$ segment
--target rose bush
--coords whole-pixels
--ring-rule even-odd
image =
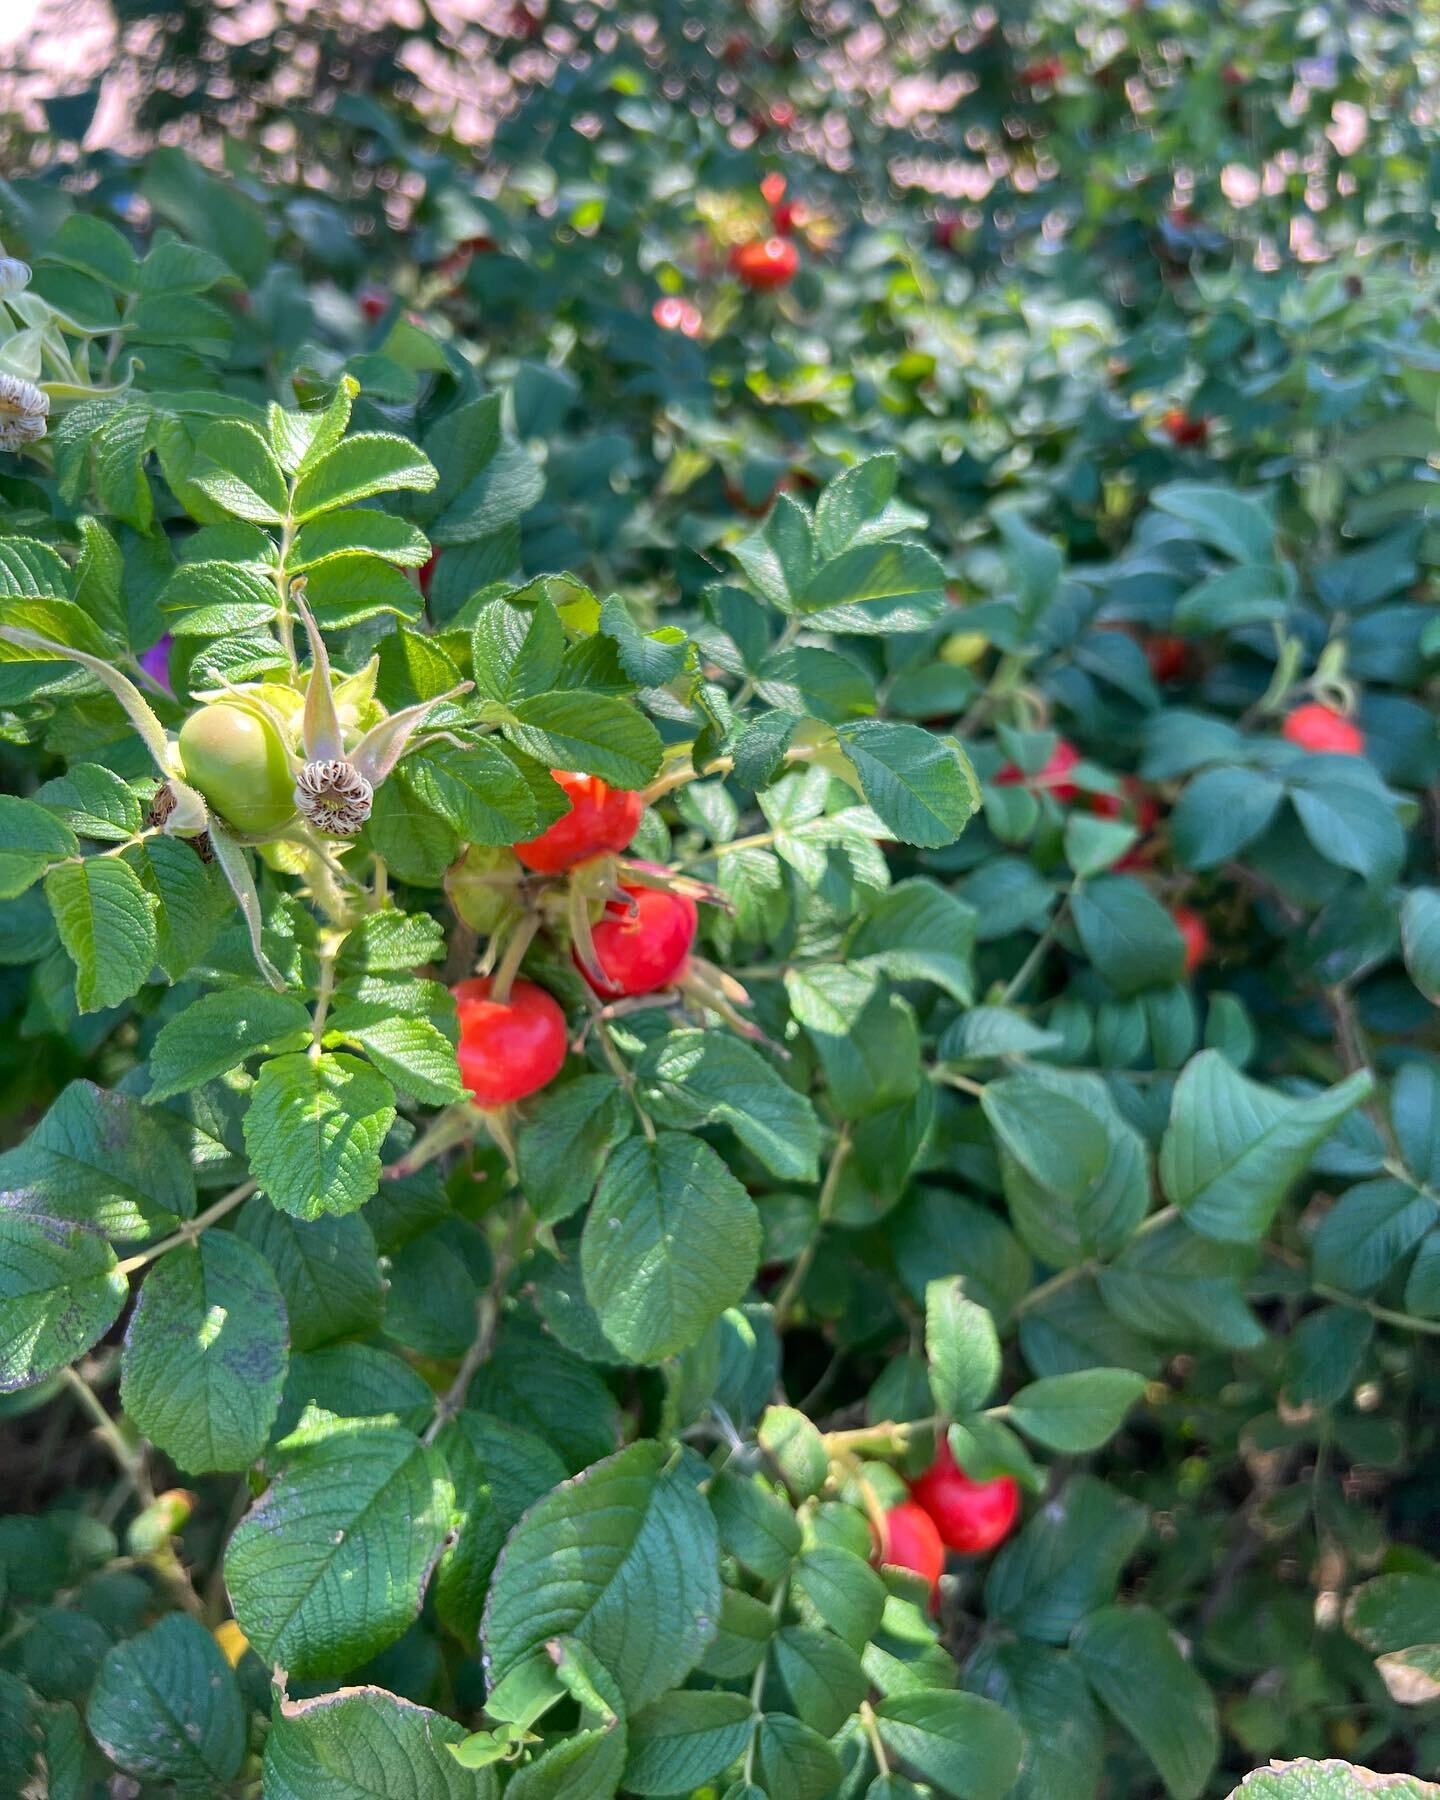
[[[937,150],[1013,147],[1002,188],[952,215],[893,166],[915,136],[836,78],[834,20],[642,34],[514,16],[496,36],[520,97],[483,182],[394,94],[353,97],[316,124],[339,174],[320,192],[276,155],[277,91],[257,83],[232,178],[171,147],[0,184],[0,401],[15,451],[0,474],[0,1070],[16,1126],[0,1159],[0,1403],[16,1497],[0,1524],[0,1792],[845,1800],[1226,1793],[1272,1756],[1328,1765],[1256,1778],[1247,1795],[1363,1792],[1343,1765],[1433,1775],[1440,1665],[1433,1402],[1440,1317],[1440,938],[1432,575],[1437,333],[1413,292],[1428,247],[1407,22],[1090,18],[1063,5],[1021,25],[949,20],[945,55],[904,34],[887,45],[974,96],[921,122]],[[1366,104],[1379,142],[1332,166],[1320,103]],[[1316,267],[1278,251],[1304,157]],[[1249,211],[1219,183],[1238,147],[1277,171]],[[826,160],[820,119],[845,119],[853,155]],[[667,93],[725,66],[712,106]],[[554,30],[559,92],[525,61]]]

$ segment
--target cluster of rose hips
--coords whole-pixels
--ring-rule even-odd
[[[970,1555],[984,1554],[998,1546],[1012,1530],[1020,1509],[1019,1489],[1013,1478],[1003,1475],[987,1480],[974,1480],[959,1467],[942,1437],[932,1466],[910,1488],[910,1498],[886,1510],[884,1541],[877,1549],[878,1561],[912,1571],[924,1580],[933,1597],[949,1551]]]
[[[1098,816],[1129,820],[1143,839],[1157,824],[1160,810],[1154,798],[1134,776],[1123,777],[1121,794],[1082,792],[1070,775],[1082,757],[1074,745],[1061,736],[1044,766],[1028,776],[1015,764],[1006,764],[994,778],[996,785],[1024,785],[1063,804],[1079,803]],[[1357,726],[1336,709],[1318,702],[1307,702],[1293,709],[1281,724],[1281,737],[1300,748],[1315,754],[1363,755],[1365,738]],[[1209,955],[1209,936],[1204,920],[1191,908],[1177,904],[1169,912],[1184,944],[1184,972],[1193,975]],[[1160,635],[1147,641],[1147,655],[1157,679],[1174,678],[1188,651],[1183,639]],[[1137,846],[1114,866],[1121,871],[1143,868],[1145,859]],[[1159,647],[1161,656],[1150,654]]]
[[[491,1109],[518,1101],[546,1086],[561,1071],[569,1037],[564,1014],[554,997],[533,982],[515,979],[503,996],[496,996],[494,978],[487,975],[461,981],[454,990],[460,1031],[458,1054],[461,1078],[479,1105]],[[619,898],[611,899],[591,932],[590,955],[575,958],[576,966],[593,991],[606,1002],[657,992],[672,985],[684,970],[698,926],[696,905],[688,893],[622,882]],[[639,793],[613,789],[597,776],[551,771],[571,802],[570,811],[536,837],[515,846],[515,855],[530,871],[545,875],[567,874],[598,858],[615,855],[627,848],[639,825],[644,803]]]

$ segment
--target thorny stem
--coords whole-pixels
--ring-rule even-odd
[[[196,1241],[205,1229],[235,1209],[256,1191],[259,1182],[250,1179],[230,1191],[193,1219],[184,1222],[176,1232],[159,1243],[115,1265],[117,1274],[127,1275],[150,1264],[171,1250]]]
[[[814,1260],[825,1226],[828,1222],[837,1196],[840,1178],[851,1151],[852,1146],[848,1124],[841,1128],[819,1193],[815,1227],[792,1267],[774,1304],[773,1325],[776,1332],[780,1331]]]

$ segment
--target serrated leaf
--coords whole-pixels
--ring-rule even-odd
[[[246,1749],[246,1717],[237,1679],[211,1634],[192,1617],[174,1612],[143,1633],[115,1646],[106,1656],[88,1705],[87,1724],[109,1759],[131,1775],[176,1786],[180,1791],[211,1794],[237,1776]]]
[[[965,1296],[963,1278],[957,1277],[928,1283],[925,1299],[925,1339],[931,1385],[938,1411],[949,1419],[980,1409],[990,1397],[999,1378],[1001,1356],[998,1335],[990,1312]]]
[[[694,1138],[662,1131],[654,1143],[635,1138],[613,1152],[601,1178],[582,1237],[581,1258],[586,1294],[608,1338],[623,1355],[637,1362],[657,1362],[698,1341],[707,1327],[744,1294],[758,1265],[760,1219],[747,1193],[710,1146]]]
[[[196,446],[196,458],[189,475],[190,482],[234,517],[259,524],[276,525],[285,517],[288,504],[288,489],[285,476],[261,434],[253,427],[234,419],[212,423],[202,434]]]
[[[380,493],[403,489],[425,493],[435,487],[439,475],[427,457],[405,439],[384,433],[359,433],[341,441],[313,462],[307,461],[296,483],[293,500],[293,517],[298,524]]]
[[[346,997],[337,1003],[329,1018],[330,1032],[357,1045],[399,1089],[430,1105],[444,1105],[463,1098],[465,1090],[459,1076],[454,1042],[428,1018],[398,1014],[388,1001]]]
[[[298,1678],[340,1674],[366,1660],[400,1635],[418,1614],[425,1586],[450,1524],[455,1496],[441,1456],[401,1428],[376,1423],[343,1428],[296,1451],[234,1532],[224,1557],[225,1578],[238,1623],[263,1660],[279,1663]]]
[[[931,880],[916,878],[900,882],[872,900],[849,942],[846,960],[861,967],[874,969],[896,980],[926,980],[938,986],[961,1006],[969,1006],[974,999],[972,966],[976,921],[973,909]]]
[[[958,743],[907,723],[869,720],[844,723],[835,728],[844,752],[854,766],[867,803],[901,842],[924,848],[939,848],[955,842],[980,806],[980,786],[968,758]]]
[[[211,1231],[197,1243],[170,1250],[148,1273],[127,1330],[121,1370],[121,1396],[125,1411],[143,1433],[189,1474],[245,1469],[262,1453],[278,1410],[288,1362],[288,1341],[284,1303],[272,1270],[263,1257],[233,1233]]]
[[[519,748],[549,767],[593,774],[620,788],[637,789],[655,776],[663,748],[652,723],[632,705],[612,695],[560,690],[518,700],[512,707],[514,723],[506,725],[506,733]]]
[[[1119,1429],[1129,1408],[1145,1389],[1145,1378],[1133,1371],[1119,1368],[1097,1368],[1039,1379],[1016,1392],[1007,1403],[1009,1419],[1034,1440],[1052,1449],[1067,1453],[1082,1453],[1099,1448]]]
[[[518,1136],[518,1157],[522,1189],[541,1222],[556,1224],[588,1202],[608,1153],[631,1133],[634,1115],[623,1089],[611,1074],[590,1073],[544,1092],[524,1121]]]
[[[349,1055],[329,1052],[315,1058],[297,1052],[275,1058],[262,1067],[245,1119],[245,1140],[254,1175],[277,1206],[301,1219],[354,1211],[375,1193],[380,1177],[380,1148],[395,1118],[394,1091],[384,1077]]]
[[[310,1012],[298,998],[268,989],[228,988],[202,995],[164,1025],[151,1048],[150,1063],[152,1085],[145,1099],[151,1105],[228,1072],[253,1055],[294,1052],[310,1041]]]
[[[1074,1639],[1072,1654],[1099,1697],[1152,1760],[1173,1800],[1194,1800],[1205,1791],[1219,1754],[1220,1742],[1214,1702],[1206,1683],[1183,1657],[1161,1615],[1145,1606],[1106,1607],[1084,1621]]]
[[[115,1254],[99,1233],[28,1208],[13,1195],[0,1209],[0,1392],[32,1386],[79,1357],[110,1329],[129,1294],[125,1277],[117,1272]]]
[[[78,841],[70,828],[39,804],[13,795],[0,795],[0,900],[13,899],[41,877],[52,863],[78,854]]]
[[[683,1680],[715,1633],[720,1599],[717,1543],[711,1513],[685,1471],[666,1468],[667,1452],[657,1443],[641,1441],[585,1470],[533,1506],[510,1535],[496,1569],[485,1614],[484,1635],[492,1687],[559,1632],[575,1636],[595,1654],[617,1683],[628,1709],[637,1710]]]
[[[158,944],[153,901],[127,863],[117,857],[91,857],[78,862],[57,864],[45,876],[44,887],[62,943],[76,966],[76,1000],[81,1012],[99,1011],[119,1004],[137,992],[155,965]]]
[[[1420,888],[1410,891],[1405,897],[1401,911],[1401,928],[1405,965],[1417,987],[1434,1003],[1440,1004],[1440,889]]]
[[[565,1480],[567,1470],[557,1454],[545,1441],[509,1422],[481,1412],[466,1410],[447,1425],[438,1442],[454,1480],[461,1511],[454,1541],[447,1549],[435,1577],[435,1606],[442,1621],[468,1648],[477,1644],[485,1602],[496,1563],[507,1537],[530,1507]]]
[[[1122,1569],[1143,1540],[1149,1519],[1145,1509],[1089,1475],[1077,1475],[1025,1524],[1021,1532],[1000,1550],[985,1580],[986,1613],[1026,1638],[1063,1645],[1081,1619],[1112,1598]]]
[[[1072,898],[1072,914],[1084,951],[1104,981],[1122,997],[1178,981],[1183,973],[1184,947],[1180,934],[1169,914],[1140,883],[1126,876],[1109,875],[1096,878]]]
[[[48,1216],[95,1227],[114,1240],[141,1240],[171,1230],[195,1211],[195,1181],[185,1154],[159,1122],[128,1095],[79,1080],[68,1085],[22,1144],[0,1157],[0,1189],[18,1190]]]
[[[275,1208],[263,1195],[250,1198],[239,1215],[235,1235],[257,1251],[272,1271],[283,1299],[292,1350],[306,1351],[344,1337],[363,1337],[379,1327],[383,1310],[383,1286],[374,1236],[364,1218],[357,1214],[301,1222]]]
[[[878,1730],[888,1750],[956,1800],[997,1800],[1008,1792],[1019,1770],[1023,1739],[1018,1726],[1005,1709],[979,1696],[957,1692],[923,1690],[888,1696],[874,1709]]]
[[[667,1695],[639,1711],[628,1722],[628,1756],[622,1781],[626,1791],[643,1796],[672,1796],[691,1791],[725,1771],[743,1751],[750,1734],[752,1708],[747,1697],[723,1691],[685,1691]]]
[[[460,751],[441,747],[434,752],[412,756],[405,762],[406,779],[418,797],[448,821],[467,843],[504,846],[532,837],[541,827],[534,794],[515,762],[496,745],[480,742]]]
[[[729,1035],[686,1030],[670,1033],[653,1044],[637,1069],[649,1109],[659,1123],[682,1130],[705,1124],[725,1124],[777,1178],[810,1182],[817,1178],[820,1135],[818,1119],[808,1098],[789,1086],[759,1051]]]
[[[1304,1171],[1316,1149],[1374,1086],[1368,1071],[1356,1072],[1338,1085],[1304,1100],[1283,1096],[1243,1077],[1216,1051],[1205,1051],[1191,1060],[1177,1082],[1160,1155],[1160,1176],[1167,1197],[1180,1208],[1192,1230],[1230,1242],[1256,1241],[1264,1234],[1289,1187]]]
[[[499,1788],[490,1769],[468,1770],[455,1759],[451,1749],[466,1738],[466,1729],[455,1721],[377,1687],[353,1687],[293,1702],[279,1696],[266,1742],[263,1774],[265,1800],[375,1800],[494,1800]]]

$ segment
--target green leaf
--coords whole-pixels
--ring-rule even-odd
[[[633,1716],[628,1722],[628,1755],[622,1783],[627,1791],[639,1795],[671,1796],[689,1792],[724,1772],[743,1752],[749,1737],[753,1709],[744,1695],[720,1691],[681,1691],[660,1698]]]
[[[359,433],[343,440],[313,462],[307,459],[294,491],[293,518],[299,524],[379,493],[403,489],[425,493],[436,486],[438,475],[433,465],[412,443],[401,437],[378,433]]]
[[[1097,1279],[1106,1306],[1123,1324],[1166,1345],[1181,1343],[1214,1345],[1228,1349],[1254,1349],[1264,1342],[1264,1333],[1245,1302],[1240,1283],[1253,1269],[1256,1254],[1251,1246],[1205,1238],[1192,1231],[1182,1218],[1174,1218],[1134,1238],[1114,1263],[1099,1270]]]
[[[919,1040],[914,1013],[900,996],[886,991],[876,977],[841,965],[822,964],[786,971],[785,984],[792,1011],[815,1045],[829,1083],[831,1101],[842,1117],[861,1119],[904,1101],[914,1093],[920,1082]]]
[[[837,1545],[818,1544],[806,1549],[794,1566],[790,1591],[803,1618],[812,1623],[824,1623],[859,1652],[878,1629],[885,1607],[886,1593],[883,1581],[864,1557]]]
[[[1017,1391],[1008,1402],[1008,1416],[1026,1435],[1052,1449],[1067,1453],[1083,1453],[1100,1448],[1120,1427],[1128,1410],[1146,1388],[1145,1378],[1133,1371],[1119,1368],[1096,1368],[1040,1379]]]
[[[1374,1082],[1368,1072],[1358,1071],[1336,1086],[1306,1099],[1287,1098],[1244,1077],[1217,1051],[1204,1051],[1190,1061],[1177,1082],[1158,1164],[1166,1197],[1179,1207],[1193,1230],[1223,1241],[1254,1242],[1265,1234],[1288,1188],[1303,1174],[1316,1150],[1342,1120],[1370,1092]]]
[[[716,1124],[726,1125],[777,1179],[811,1182],[817,1179],[820,1138],[819,1123],[808,1097],[793,1090],[759,1051],[728,1034],[689,1030],[671,1032],[651,1045],[637,1069],[645,1104],[658,1123],[681,1130]]]
[[[57,864],[45,877],[44,887],[62,943],[76,966],[76,998],[81,1012],[97,1011],[119,1004],[136,993],[153,969],[158,952],[153,900],[127,863],[114,857],[92,857],[79,862]]]
[[[11,899],[23,892],[42,875],[53,862],[78,854],[78,842],[70,828],[39,804],[16,796],[0,794],[0,900]]]
[[[470,1390],[469,1404],[501,1416],[540,1437],[553,1446],[571,1472],[603,1458],[615,1448],[619,1437],[619,1410],[609,1390],[594,1370],[541,1331],[516,1321],[505,1330],[489,1359],[483,1364]]]
[[[556,1452],[543,1440],[502,1419],[467,1409],[447,1425],[437,1442],[451,1472],[461,1509],[454,1542],[446,1551],[435,1577],[435,1604],[440,1619],[468,1648],[478,1641],[485,1602],[496,1563],[507,1537],[532,1505],[564,1481],[567,1471]]]
[[[802,1545],[801,1529],[790,1506],[760,1474],[748,1476],[723,1469],[710,1484],[710,1501],[723,1549],[760,1578],[771,1583],[783,1580]]]
[[[480,742],[460,751],[445,749],[407,759],[406,776],[416,795],[454,826],[466,842],[504,847],[534,835],[541,824],[531,787],[513,760],[495,744]]]
[[[621,665],[628,677],[640,687],[662,687],[674,680],[684,668],[687,654],[687,640],[683,632],[673,625],[649,634],[640,632],[622,598],[612,595],[600,607],[600,632],[615,644]]]
[[[147,1631],[112,1648],[104,1660],[88,1706],[87,1723],[104,1752],[120,1768],[147,1781],[173,1783],[182,1790],[210,1794],[237,1777],[246,1749],[246,1718],[237,1679],[211,1634],[192,1617],[173,1612]]]
[[[867,803],[901,842],[924,848],[944,847],[957,839],[980,806],[980,786],[966,754],[955,740],[941,737],[912,724],[866,720],[838,725],[836,735],[855,769]]]
[[[855,545],[822,564],[795,600],[814,629],[847,633],[885,633],[920,629],[934,621],[944,608],[944,569],[935,556],[921,545],[906,543],[878,542]]]
[[[1170,819],[1175,854],[1186,867],[1199,870],[1219,867],[1261,836],[1271,823],[1284,796],[1284,787],[1275,777],[1263,771],[1240,767],[1223,767],[1204,771],[1188,784]]]
[[[1289,776],[1291,801],[1307,837],[1318,854],[1328,862],[1357,873],[1371,883],[1389,882],[1398,874],[1405,857],[1406,838],[1391,797],[1367,763],[1350,756],[1308,756]]]
[[[641,1441],[598,1463],[536,1503],[511,1533],[495,1571],[485,1615],[484,1636],[492,1687],[558,1633],[571,1634],[592,1650],[615,1680],[632,1712],[682,1682],[715,1634],[720,1600],[717,1541],[711,1513],[684,1470],[666,1468],[667,1452],[657,1443]]]
[[[1126,876],[1100,876],[1072,897],[1072,914],[1083,949],[1103,980],[1120,995],[1131,995],[1151,987],[1168,985],[1179,980],[1183,972],[1184,944],[1170,915],[1140,883]]]
[[[830,481],[819,496],[814,523],[816,550],[822,559],[831,559],[858,542],[867,542],[921,522],[902,507],[892,505],[899,472],[899,459],[892,451],[865,458]]]
[[[819,1430],[804,1414],[789,1406],[771,1405],[763,1414],[757,1430],[757,1441],[778,1468],[792,1496],[801,1501],[819,1493],[829,1474],[829,1457]]]
[[[589,1200],[607,1155],[632,1132],[633,1114],[625,1092],[611,1074],[590,1073],[542,1093],[522,1125],[517,1139],[521,1187],[541,1222],[553,1224],[571,1215]]]
[[[84,1081],[71,1082],[22,1144],[0,1157],[0,1188],[21,1190],[41,1213],[94,1227],[115,1240],[141,1240],[172,1230],[195,1211],[195,1182],[185,1152],[158,1120],[127,1095]]]
[[[1405,966],[1416,986],[1434,1003],[1440,1004],[1440,888],[1417,888],[1406,894],[1401,909],[1401,929]]]
[[[1273,561],[1275,527],[1269,513],[1261,504],[1230,488],[1217,485],[1178,482],[1156,489],[1150,497],[1154,506],[1193,528],[1199,539],[1241,563],[1263,564]]]
[[[586,1294],[612,1344],[633,1362],[657,1362],[698,1341],[712,1322],[742,1297],[756,1271],[760,1239],[759,1217],[751,1199],[717,1154],[701,1140],[665,1131],[653,1143],[634,1138],[614,1151],[605,1167],[582,1235],[581,1260]]]
[[[1360,1183],[1350,1188],[1321,1220],[1313,1239],[1313,1264],[1316,1281],[1357,1294],[1370,1294],[1437,1223],[1436,1203],[1405,1182],[1384,1178]]]
[[[279,1695],[265,1748],[263,1775],[265,1800],[401,1800],[494,1800],[499,1790],[491,1769],[465,1770],[450,1751],[467,1736],[463,1725],[377,1687],[353,1687],[293,1702]]]
[[[392,1339],[425,1356],[447,1358],[462,1357],[474,1337],[479,1296],[493,1271],[484,1238],[471,1221],[452,1215],[405,1244],[391,1260],[387,1298],[386,1332]]]
[[[892,1754],[956,1800],[997,1800],[1009,1791],[1019,1771],[1023,1740],[1018,1726],[1006,1711],[992,1702],[970,1693],[922,1690],[888,1696],[874,1709],[881,1739]]]
[[[631,791],[647,783],[658,770],[663,747],[652,723],[632,705],[617,696],[588,692],[560,690],[518,700],[511,708],[514,722],[506,725],[506,734],[519,748],[548,767],[594,774],[617,786]]]
[[[623,1728],[586,1730],[551,1745],[535,1760],[518,1771],[506,1788],[507,1800],[613,1800],[625,1764],[626,1734]]]
[[[1387,1653],[1413,1645],[1440,1641],[1440,1577],[1432,1573],[1408,1572],[1381,1575],[1358,1586],[1348,1598],[1344,1625],[1351,1636],[1373,1654]]]
[[[454,1041],[430,1019],[397,1012],[389,999],[344,998],[338,1000],[330,1015],[327,1042],[333,1037],[343,1039],[363,1050],[376,1067],[402,1091],[429,1105],[445,1105],[462,1099],[466,1091],[460,1079]]]
[[[337,970],[343,977],[362,972],[373,974],[410,972],[421,965],[442,959],[445,952],[444,933],[439,921],[427,913],[405,914],[393,908],[366,915],[347,937],[337,960]]]
[[[1375,1335],[1375,1321],[1366,1312],[1340,1305],[1321,1308],[1307,1315],[1290,1335],[1286,1348],[1285,1395],[1292,1407],[1333,1407],[1353,1389],[1363,1357]]]
[[[976,921],[974,910],[934,882],[921,877],[900,882],[872,900],[846,948],[846,961],[897,980],[924,980],[933,983],[962,1006],[969,1006],[974,999],[972,966]]]
[[[1001,1549],[990,1569],[984,1589],[988,1616],[1027,1638],[1058,1644],[1065,1643],[1080,1620],[1113,1597],[1122,1568],[1143,1541],[1147,1527],[1146,1510],[1087,1474],[1072,1477],[1058,1495],[1028,1520],[1021,1532]]]
[[[758,1738],[759,1766],[766,1794],[786,1796],[786,1800],[821,1800],[833,1794],[841,1776],[841,1764],[833,1747],[817,1732],[789,1714],[768,1712],[761,1721]]]
[[[253,1055],[293,1052],[310,1042],[310,1012],[298,998],[266,988],[227,988],[202,995],[168,1021],[155,1038],[150,1057],[151,1087],[145,1099],[151,1105],[226,1073]]]
[[[26,1207],[23,1196],[10,1196],[0,1210],[0,1392],[32,1386],[78,1358],[110,1330],[128,1296],[128,1282],[117,1270],[113,1250],[97,1232]]]
[[[1319,1763],[1305,1758],[1282,1763],[1273,1761],[1269,1768],[1251,1773],[1232,1793],[1229,1800],[1370,1800],[1378,1794],[1386,1800],[1435,1800],[1439,1790],[1432,1784],[1408,1775],[1392,1773],[1381,1774],[1332,1758]]]
[[[1096,1800],[1104,1764],[1105,1728],[1083,1677],[1069,1656],[1024,1640],[985,1645],[967,1667],[965,1684],[1003,1706],[1020,1723],[1024,1737],[1024,1752],[1014,1800]]]
[[[798,1717],[826,1737],[838,1733],[867,1697],[870,1683],[855,1649],[831,1632],[807,1626],[788,1626],[777,1632],[771,1651],[773,1664],[791,1698]]]
[[[224,1558],[225,1580],[240,1627],[265,1662],[278,1662],[297,1678],[342,1674],[393,1642],[417,1616],[427,1580],[451,1522],[454,1493],[440,1455],[397,1426],[367,1423],[343,1426],[296,1451],[233,1533]]]
[[[1017,1233],[1034,1254],[1058,1266],[1073,1266],[1093,1256],[1113,1257],[1136,1231],[1149,1206],[1150,1190],[1148,1161],[1143,1140],[1121,1117],[1104,1083],[1097,1077],[1038,1067],[987,1083],[981,1105],[999,1143],[1005,1192]]]
[[[336,556],[364,553],[380,557],[403,567],[420,569],[432,552],[427,538],[415,525],[388,512],[373,508],[356,507],[320,518],[299,530],[285,565],[291,573],[301,573]]]
[[[1162,1616],[1145,1606],[1110,1606],[1086,1619],[1075,1636],[1072,1655],[1106,1707],[1135,1739],[1158,1770],[1172,1800],[1195,1800],[1206,1790],[1220,1752],[1219,1732],[1214,1702],[1207,1685],[1182,1655]]]
[[[317,1058],[298,1053],[276,1057],[262,1067],[245,1120],[245,1140],[253,1174],[277,1206],[301,1219],[355,1211],[375,1192],[380,1180],[380,1148],[395,1118],[394,1092],[386,1079],[349,1055],[326,1053]]]
[[[292,1350],[305,1351],[344,1337],[363,1337],[378,1328],[384,1308],[383,1288],[374,1236],[364,1218],[357,1214],[302,1222],[278,1210],[262,1195],[250,1198],[239,1214],[235,1234],[262,1256],[273,1272],[282,1294]]]
[[[121,1402],[138,1429],[190,1474],[243,1469],[259,1458],[277,1413],[289,1358],[285,1306],[273,1272],[263,1257],[233,1233],[210,1231],[195,1244],[176,1247],[157,1262],[145,1280],[126,1335],[121,1374]]]
[[[71,765],[65,774],[43,784],[35,793],[34,800],[61,818],[79,837],[121,842],[140,832],[144,817],[138,798],[125,781],[102,765],[81,762]]]
[[[285,476],[261,434],[253,427],[239,421],[227,420],[211,424],[202,434],[196,446],[196,458],[189,475],[191,483],[235,518],[265,525],[278,525],[285,517],[288,505],[288,489]]]
[[[992,1394],[999,1377],[1001,1357],[999,1339],[990,1312],[966,1297],[962,1276],[929,1282],[925,1298],[925,1337],[931,1385],[938,1411],[950,1419],[981,1408]]]

